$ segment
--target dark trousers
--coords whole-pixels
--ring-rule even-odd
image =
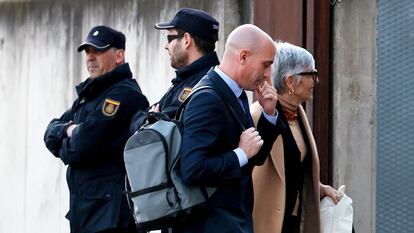
[[[120,228],[120,227],[109,229],[102,231],[96,233],[144,233],[139,231],[138,230],[136,226],[132,217],[131,218],[129,222],[127,228]]]

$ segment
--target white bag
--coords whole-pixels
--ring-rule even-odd
[[[320,205],[321,223],[322,233],[351,233],[352,231],[353,216],[352,199],[345,194],[345,186],[343,185],[337,190],[337,195],[340,199],[339,203],[336,206],[332,199],[328,197],[324,197],[321,201]]]

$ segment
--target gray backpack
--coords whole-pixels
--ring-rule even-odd
[[[211,187],[191,186],[186,186],[182,181],[179,174],[180,149],[182,137],[182,126],[179,120],[171,119],[164,113],[148,113],[147,121],[127,142],[124,149],[124,160],[127,174],[126,179],[126,191],[131,211],[138,229],[142,232],[154,230],[158,230],[172,227],[176,224],[185,221],[192,214],[201,211],[205,208],[208,198],[212,196],[216,189]],[[209,86],[199,86],[194,89],[178,109],[176,118],[180,119],[181,113],[194,93],[203,89],[211,89],[216,91],[222,98],[225,103],[226,101],[222,93]],[[244,127],[231,105],[227,104],[228,108],[235,119],[244,131]]]
[[[180,148],[182,136],[181,122],[173,119],[162,113],[149,113],[147,117],[147,123],[142,126],[127,142],[124,149],[124,160],[127,174],[126,181],[126,191],[130,206],[131,211],[139,230],[146,231],[164,229],[172,226],[186,219],[190,214],[203,209],[207,200],[215,190],[215,188],[207,188],[196,186],[188,186],[184,185],[179,175],[179,170]],[[197,90],[212,87],[204,86],[192,91],[189,97]],[[180,107],[179,111],[182,110],[189,98]]]

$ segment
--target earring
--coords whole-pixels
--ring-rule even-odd
[[[291,95],[294,93],[294,89],[289,89],[288,93]]]

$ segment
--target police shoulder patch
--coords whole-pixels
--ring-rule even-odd
[[[121,102],[113,100],[109,98],[106,98],[102,107],[102,113],[106,116],[114,116],[117,112],[121,103]]]
[[[192,90],[192,88],[190,87],[185,87],[182,91],[178,98],[180,102],[184,102],[185,100],[188,96]]]

